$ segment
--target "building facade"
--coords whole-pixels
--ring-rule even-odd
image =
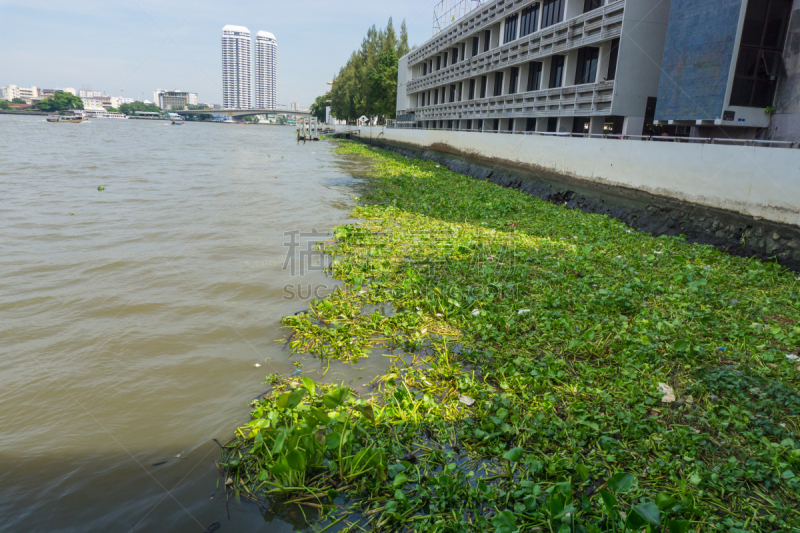
[[[198,98],[196,93],[174,90],[166,90],[156,89],[154,92],[154,100],[159,107],[164,111],[177,110],[182,110],[191,105],[198,105]]]
[[[27,104],[31,104],[32,102],[40,100],[42,96],[42,90],[38,87],[33,86],[31,87],[21,87],[14,85],[10,85],[5,87],[0,88],[0,99],[10,102],[15,98],[23,99]]]
[[[800,140],[800,29],[800,3],[790,0],[672,0],[663,64],[655,115],[656,123],[663,125],[683,125],[691,128],[692,136],[703,137],[786,140],[791,141]]]
[[[247,27],[228,25],[223,28],[222,43],[223,107],[227,109],[247,109],[252,108],[251,43],[251,34]]]
[[[523,131],[642,134],[645,123],[654,110],[670,11],[670,0],[494,0],[478,7],[399,60],[397,117],[418,127],[488,131]]]
[[[259,109],[276,109],[277,105],[277,52],[278,46],[275,36],[271,33],[264,31],[259,31],[256,36],[255,49],[255,106]]]

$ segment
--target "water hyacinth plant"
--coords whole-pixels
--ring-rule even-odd
[[[258,501],[273,497],[301,506],[319,530],[552,532],[695,531],[792,531],[800,529],[800,283],[776,264],[729,256],[711,247],[640,233],[609,217],[587,214],[451,172],[445,167],[345,141],[337,151],[374,160],[374,170],[352,215],[360,221],[336,229],[331,274],[347,284],[302,314],[284,318],[293,351],[346,361],[400,351],[416,356],[416,365],[398,357],[389,372],[357,390],[277,379],[274,393],[257,403],[251,420],[228,445],[221,461],[232,491]],[[392,313],[369,312],[379,305],[392,308]]]

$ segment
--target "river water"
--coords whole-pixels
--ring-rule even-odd
[[[294,531],[294,525],[271,515],[263,516],[253,504],[227,500],[215,464],[220,451],[213,439],[228,441],[236,425],[249,420],[249,402],[270,387],[264,384],[267,373],[294,373],[299,362],[302,375],[317,376],[320,363],[283,350],[280,317],[306,309],[309,286],[322,295],[336,283],[316,268],[318,257],[308,257],[305,241],[324,240],[331,227],[346,222],[356,186],[367,169],[363,161],[331,153],[329,142],[298,144],[290,127],[189,123],[179,127],[163,122],[95,119],[83,124],[48,124],[42,117],[0,117],[0,531],[203,531],[217,521],[222,531]],[[325,379],[349,380],[363,375],[366,382],[379,372],[380,361],[362,360],[359,367],[335,367]]]

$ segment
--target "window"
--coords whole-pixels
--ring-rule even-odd
[[[565,0],[544,0],[542,8],[543,9],[542,20],[542,29],[560,22],[563,20]]]
[[[466,124],[466,128],[467,130],[471,130],[473,125],[473,121],[470,119],[471,120],[467,120]]]
[[[510,70],[509,87],[508,94],[514,94],[517,92],[517,88],[519,76],[519,67],[512,67]]]
[[[547,132],[554,133],[558,131],[558,117],[548,117],[547,122]]]
[[[453,129],[453,122],[452,120],[448,120],[447,123],[447,128],[449,129]]]
[[[496,72],[494,79],[494,87],[493,96],[502,96],[502,89],[504,73],[502,72]]]
[[[480,98],[485,98],[487,93],[488,77],[486,76],[482,76],[481,81],[481,85]]]
[[[604,0],[584,0],[584,13],[587,13],[596,9],[601,8]]]
[[[458,101],[462,101],[463,99],[463,82],[460,82],[458,88]]]
[[[472,55],[473,57],[479,54],[479,37],[475,36],[472,41]]]
[[[461,59],[462,61],[466,59],[466,43],[462,43],[461,48]]]
[[[494,119],[493,124],[493,129],[494,131],[498,131],[499,130],[499,126],[500,120],[498,119]]]
[[[450,88],[450,97],[449,101],[451,102],[455,102],[456,100],[456,85],[451,83]]]
[[[437,71],[441,69],[441,56],[437,56],[436,61],[436,69]]]
[[[536,131],[536,118],[530,117],[532,118],[527,118],[526,123],[526,130],[524,131],[533,132],[531,131]]]
[[[585,47],[578,50],[578,58],[575,81],[576,85],[592,83],[596,83],[599,52],[599,48],[593,47]]]
[[[518,14],[514,14],[505,18],[505,28],[504,43],[508,43],[516,39],[517,26],[518,18]]]
[[[509,119],[508,126],[508,130],[513,132],[514,130],[515,119],[511,118],[513,119]]]
[[[441,100],[442,104],[446,103],[446,87],[442,87],[441,90]]]
[[[609,61],[608,74],[605,80],[614,80],[616,72],[618,57],[620,38],[612,39],[611,47],[611,51]]]
[[[458,63],[459,51],[458,47],[454,47],[452,51],[453,64]]]
[[[424,64],[423,65],[423,73],[422,71],[423,76],[427,75],[427,63],[426,63]]]
[[[792,7],[792,0],[750,0],[747,7],[739,52],[731,95],[730,105],[737,106],[766,108],[772,104],[782,61],[781,57]]]
[[[484,50],[482,51],[486,52],[489,51],[490,47],[491,34],[491,30],[486,30],[484,33]]]
[[[520,37],[523,37],[537,31],[538,27],[539,7],[539,3],[536,3],[522,10],[520,33]]]
[[[437,89],[435,92],[434,90],[434,105],[437,105],[438,103],[438,97],[439,93]]]
[[[446,51],[443,55],[443,68],[446,68],[448,64],[448,54]]]
[[[574,117],[573,122],[572,133],[577,134],[586,134],[589,132],[590,122],[590,117]]]
[[[469,86],[468,100],[473,100],[475,97],[475,87],[476,81],[473,77],[473,79],[470,79]]]
[[[476,129],[482,131],[483,129],[483,119],[479,119],[478,121],[477,119],[477,125]]]
[[[531,62],[529,66],[527,87],[527,91],[535,91],[541,89],[542,67],[542,62]]]
[[[549,88],[557,88],[562,86],[564,70],[564,55],[554,55],[551,59]]]

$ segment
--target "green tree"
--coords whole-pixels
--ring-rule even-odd
[[[0,110],[6,110],[10,109],[9,103],[4,100],[0,100]]]
[[[326,109],[330,102],[330,98],[329,94],[325,94],[317,97],[314,102],[310,107],[310,113],[321,123],[326,120]]]
[[[409,52],[407,28],[404,20],[398,37],[394,28],[392,19],[389,19],[386,29],[379,30],[374,26],[369,29],[360,49],[354,52],[335,78],[329,97],[333,116],[339,120],[356,121],[362,116],[377,117],[380,121],[394,116],[396,110],[397,80],[397,60]]]
[[[11,102],[11,103],[18,104],[26,104],[26,101],[20,98],[13,98]]]
[[[83,105],[82,100],[76,96],[62,91],[56,91],[54,94],[36,103],[33,107],[46,112],[55,112],[69,110],[83,110]]]
[[[140,101],[136,101],[129,104],[124,104],[120,105],[120,112],[129,115],[133,115],[136,111],[143,112],[152,112],[161,113],[162,110],[156,105],[152,104],[146,104]]]

